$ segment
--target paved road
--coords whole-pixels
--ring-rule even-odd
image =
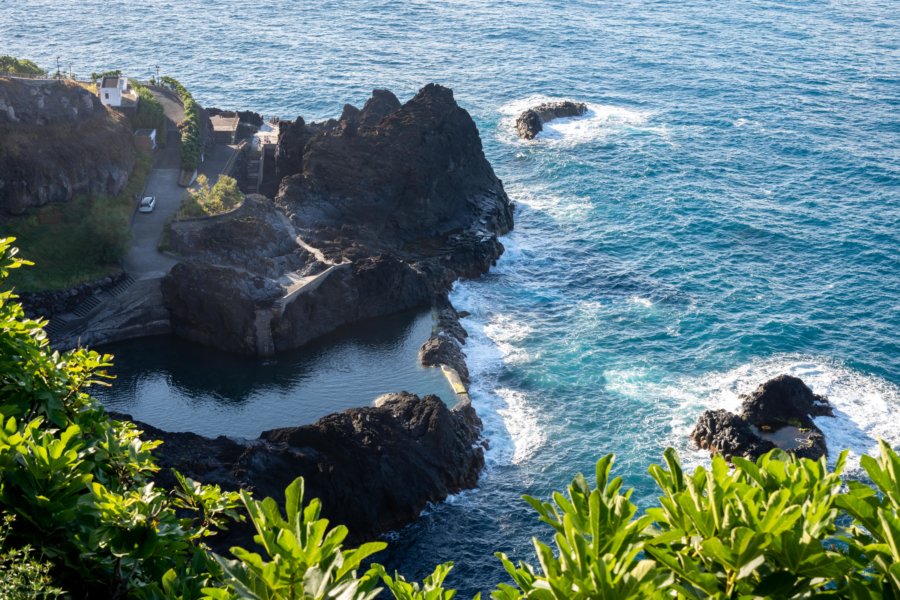
[[[123,268],[136,280],[163,277],[176,261],[158,251],[166,223],[172,218],[179,208],[185,190],[177,185],[180,172],[180,138],[176,123],[184,119],[184,111],[175,93],[161,88],[151,87],[152,92],[162,105],[168,121],[166,147],[155,152],[153,159],[153,167],[148,177],[144,195],[156,197],[156,209],[150,213],[135,212],[131,228],[132,246],[123,261]]]
[[[135,279],[145,279],[164,276],[176,261],[158,251],[165,225],[179,209],[182,196],[186,191],[177,185],[180,169],[153,169],[148,178],[145,195],[156,196],[156,209],[150,213],[137,212],[134,216],[131,230],[132,236],[132,245],[123,262],[124,269]]]
[[[183,108],[172,91],[158,88],[150,88],[163,107],[168,121],[167,146],[163,149],[157,150],[153,159],[153,166],[143,195],[156,197],[156,209],[150,213],[135,212],[132,223],[132,246],[123,261],[124,268],[136,280],[163,277],[177,261],[159,252],[158,248],[166,225],[177,213],[186,190],[178,186],[180,171],[180,160],[179,135],[176,124],[184,118]],[[200,169],[209,177],[211,186],[217,181],[219,173],[234,152],[233,147],[217,145]]]

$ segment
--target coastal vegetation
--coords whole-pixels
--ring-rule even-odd
[[[207,176],[200,174],[197,179],[196,187],[188,190],[185,194],[177,216],[179,219],[218,215],[231,211],[241,204],[243,196],[235,179],[224,175],[220,176],[214,185],[210,186]]]
[[[374,598],[384,586],[394,599],[450,599],[456,593],[443,585],[452,564],[443,564],[419,585],[387,572],[382,566],[363,562],[386,546],[380,541],[345,550],[348,531],[321,518],[319,500],[305,501],[302,478],[287,486],[283,508],[274,499],[257,500],[247,491],[233,492],[196,482],[175,473],[176,487],[164,490],[152,482],[159,470],[153,452],[160,442],[142,439],[134,424],[110,418],[89,392],[90,385],[108,385],[112,357],[80,348],[60,354],[49,349],[43,322],[27,319],[7,284],[9,275],[27,264],[18,257],[11,238],[0,242],[0,334],[0,507],[9,518],[4,522],[0,580],[32,581],[47,598],[61,588],[75,597],[216,599],[249,598]],[[879,456],[860,459],[869,481],[842,478],[846,452],[830,470],[825,461],[796,458],[777,450],[752,461],[734,457],[732,469],[721,456],[687,474],[672,449],[665,451],[663,464],[649,467],[660,491],[658,505],[640,511],[620,477],[612,477],[613,455],[598,460],[593,484],[578,474],[564,493],[554,493],[550,501],[525,497],[553,534],[552,542],[534,541],[537,566],[498,555],[511,579],[490,593],[493,599],[810,597],[877,598],[900,596],[900,456],[882,441]],[[243,521],[253,526],[257,548],[232,547],[230,559],[210,549],[212,536]]]
[[[132,79],[130,83],[138,96],[139,100],[136,111],[130,118],[132,126],[135,130],[142,129],[157,129],[157,144],[165,146],[167,138],[167,123],[164,109],[159,101],[150,90],[137,81]]]
[[[41,269],[24,269],[11,272],[8,283],[20,291],[42,291],[63,289],[117,272],[121,269],[121,260],[128,248],[130,219],[135,207],[135,200],[142,192],[151,167],[151,157],[144,153],[138,153],[137,161],[127,184],[118,195],[111,197],[81,195],[66,203],[55,203],[29,210],[24,216],[8,219],[4,224],[4,233],[16,237],[20,246],[40,265]]]
[[[26,59],[21,59],[7,55],[2,55],[0,58],[0,73],[6,73],[18,75],[33,76],[45,76],[48,72],[41,68],[36,64],[30,60]]]
[[[183,171],[192,172],[199,166],[202,144],[202,137],[200,121],[199,106],[189,91],[173,77],[162,77],[160,83],[176,91],[183,105],[185,114],[184,119],[178,126],[180,131],[181,141],[181,166]]]

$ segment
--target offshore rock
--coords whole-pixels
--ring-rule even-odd
[[[586,104],[569,101],[558,101],[541,104],[525,111],[517,118],[516,125],[517,132],[521,138],[530,140],[543,130],[543,124],[557,118],[581,116],[588,110]]]
[[[132,131],[125,117],[101,104],[98,97],[75,83],[47,80],[25,80],[0,77],[0,213],[19,215],[30,207],[72,200],[76,195],[115,196],[126,186],[136,158]]]
[[[812,420],[812,416],[833,416],[833,409],[825,397],[814,394],[801,379],[787,375],[780,375],[759,386],[754,392],[742,396],[742,411],[739,416],[724,410],[705,411],[700,417],[690,436],[699,447],[728,457],[739,456],[753,459],[777,447],[801,457],[815,459],[827,455],[825,436]]]
[[[832,408],[826,397],[815,394],[801,379],[788,375],[780,375],[760,385],[754,392],[743,397],[741,417],[756,426],[768,426],[772,427],[789,424],[799,425],[809,421],[811,416],[834,416]]]
[[[169,470],[173,468],[192,478],[231,489],[246,488],[253,490],[257,498],[271,496],[282,502],[284,488],[299,475],[305,477],[307,498],[318,497],[323,501],[323,514],[334,522],[345,524],[356,539],[364,539],[395,529],[415,520],[428,503],[441,501],[449,495],[475,486],[484,461],[482,447],[477,444],[481,431],[481,422],[468,402],[451,410],[436,396],[420,397],[404,392],[381,397],[378,406],[353,409],[327,416],[311,425],[270,430],[262,433],[257,440],[212,439],[190,433],[170,433],[139,423],[147,438],[163,440],[164,444],[155,452],[163,469],[159,477],[161,484],[171,486],[175,481]]]

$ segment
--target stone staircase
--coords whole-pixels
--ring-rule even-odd
[[[127,275],[113,287],[90,296],[83,301],[70,313],[66,313],[54,316],[45,328],[46,333],[51,340],[59,338],[73,330],[83,319],[87,317],[98,307],[107,300],[118,296],[125,292],[135,281],[130,275]]]

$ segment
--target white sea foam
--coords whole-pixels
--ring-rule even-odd
[[[457,308],[472,313],[463,323],[470,335],[464,348],[472,381],[470,395],[484,426],[484,436],[491,444],[485,458],[488,468],[499,465],[516,464],[527,460],[545,443],[545,434],[542,429],[538,406],[527,393],[498,385],[498,374],[505,363],[526,359],[528,356],[519,344],[533,331],[529,325],[517,322],[505,314],[499,312],[477,291],[482,281],[466,281],[455,284],[451,299]]]
[[[499,129],[500,140],[507,143],[522,143],[531,144],[538,143],[574,145],[592,141],[614,132],[629,128],[639,128],[667,135],[666,129],[646,127],[651,113],[619,106],[587,102],[587,112],[582,116],[557,119],[544,124],[543,129],[534,140],[528,141],[521,140],[518,136],[515,127],[516,118],[527,109],[546,102],[569,100],[570,99],[541,95],[534,95],[505,104],[498,109],[502,116]]]
[[[589,197],[574,195],[563,195],[539,189],[513,189],[508,192],[515,201],[534,210],[544,212],[558,222],[582,221],[588,219],[595,207]]]
[[[496,393],[505,403],[505,407],[498,410],[512,441],[513,449],[512,457],[503,457],[513,464],[518,464],[527,460],[545,443],[546,433],[542,427],[539,413],[537,408],[524,392],[505,388],[496,389]]]
[[[834,408],[835,417],[817,417],[814,422],[824,432],[829,450],[829,462],[833,464],[841,449],[848,449],[848,472],[858,472],[860,455],[877,453],[877,439],[882,438],[895,448],[900,448],[900,388],[878,377],[861,373],[839,362],[821,358],[793,355],[782,355],[748,364],[724,373],[709,374],[699,378],[682,380],[670,385],[663,384],[649,392],[661,398],[670,398],[673,404],[672,437],[671,444],[679,449],[689,465],[708,463],[708,454],[691,447],[688,436],[702,410],[722,408],[735,412],[740,410],[740,395],[754,390],[758,385],[779,374],[785,373],[799,377],[816,393],[827,396]]]
[[[507,364],[518,364],[526,362],[531,358],[522,343],[533,330],[529,324],[516,321],[506,314],[495,314],[490,317],[483,329],[484,333],[497,347],[501,353],[503,362]]]
[[[629,301],[632,303],[645,308],[653,308],[653,303],[650,299],[638,296],[630,296]]]

